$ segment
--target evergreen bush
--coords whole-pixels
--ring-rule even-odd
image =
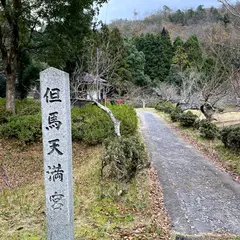
[[[41,110],[41,106],[40,102],[33,99],[30,99],[26,98],[22,100],[16,100],[16,114],[20,116],[29,115],[33,115],[40,114]]]
[[[178,122],[180,118],[182,113],[183,113],[182,109],[178,107],[177,106],[174,110],[174,111],[171,112],[170,115],[172,122]]]
[[[221,131],[220,136],[221,134],[221,139],[225,146],[226,148],[228,146],[228,142],[227,144],[228,140],[228,137],[229,133],[234,129],[231,127],[224,127]]]
[[[139,136],[132,136],[127,138],[123,137],[119,139],[115,138],[116,139],[107,139],[104,143],[105,151],[102,160],[102,177],[113,179],[117,181],[125,182],[129,182],[136,174],[140,170],[148,165],[147,156],[145,151],[145,147],[141,140],[140,140]]]
[[[165,113],[169,114],[174,111],[176,107],[175,106],[174,104],[168,101],[160,101],[155,107],[156,110],[161,111]]]
[[[202,120],[199,124],[199,128],[200,136],[207,139],[213,139],[217,137],[218,137],[219,133],[219,131],[216,125],[206,120]]]
[[[240,128],[234,128],[229,134],[227,138],[227,144],[229,148],[233,150],[238,151],[240,150]]]
[[[11,113],[7,112],[5,106],[6,102],[5,99],[1,98],[0,99],[0,125],[7,122],[8,117],[12,116],[11,115]]]
[[[3,105],[4,101],[0,99],[0,137],[14,138],[18,139],[20,143],[26,144],[32,142],[39,141],[42,135],[41,130],[40,104],[36,101],[27,99],[28,100],[17,101],[16,108],[17,115],[12,116],[5,111],[5,105]],[[108,137],[114,136],[114,126],[108,114],[96,106],[90,104],[80,108],[74,107],[72,110],[72,139],[82,141],[89,145],[93,145],[101,143]],[[111,109],[116,118],[121,121],[120,129],[122,136],[130,136],[135,134],[137,130],[138,119],[134,108],[124,104],[111,106]]]
[[[40,140],[42,135],[41,128],[41,118],[40,114],[38,115],[14,116],[9,118],[7,123],[0,125],[0,136],[8,138],[16,138],[19,142],[21,144],[25,144],[33,142],[38,141]]]
[[[179,121],[181,125],[181,126],[186,127],[190,127],[194,126],[194,124],[196,120],[198,117],[198,116],[189,111],[187,112],[185,114],[185,112],[180,115]]]
[[[127,137],[127,136],[131,136],[135,134],[137,130],[138,124],[138,120],[136,112],[133,106],[132,106],[125,104],[120,104],[116,105],[113,105],[109,107],[111,111],[112,111],[114,115],[121,123],[120,129],[121,135]]]
[[[113,125],[109,116],[99,108],[97,106],[89,105],[84,106],[86,107],[78,108],[73,108],[72,111],[72,134],[73,140],[81,140],[86,143],[90,145],[94,145],[100,143],[102,143],[104,139],[114,135],[114,129]]]
[[[221,139],[225,146],[233,150],[238,151],[240,150],[240,127],[225,127],[221,132]]]

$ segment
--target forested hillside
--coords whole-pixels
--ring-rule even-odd
[[[194,9],[189,9],[173,11],[166,6],[141,20],[138,20],[138,15],[136,10],[134,13],[134,20],[125,20],[121,19],[115,20],[110,24],[109,28],[118,28],[126,39],[131,39],[139,52],[143,52],[146,60],[144,71],[146,75],[150,78],[154,88],[159,95],[172,100],[191,105],[199,105],[203,103],[209,103],[213,106],[221,100],[223,105],[233,105],[237,103],[239,96],[239,75],[240,59],[239,41],[240,37],[239,26],[240,18],[239,13],[240,5],[227,5],[228,1],[222,1],[226,4],[219,8],[204,8],[203,4]]]

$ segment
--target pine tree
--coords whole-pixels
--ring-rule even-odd
[[[121,33],[118,28],[115,28],[111,30],[109,37],[109,44],[108,51],[110,55],[114,58],[116,57],[116,53],[117,55],[118,53],[117,60],[115,63],[112,76],[110,80],[112,82],[118,82],[118,83],[122,82],[131,81],[132,78],[131,73],[128,69],[127,60],[127,54],[125,48],[123,35],[122,37]]]
[[[196,35],[191,35],[188,40],[185,42],[184,47],[185,50],[188,56],[188,59],[190,66],[197,67],[199,68],[202,62],[202,52],[199,41]]]
[[[180,46],[177,46],[174,57],[173,58],[173,63],[179,66],[179,68],[181,72],[185,71],[188,67],[190,67],[189,61],[188,59],[188,55],[185,50],[183,46],[179,45]]]
[[[184,43],[182,39],[178,36],[177,36],[173,43],[173,52],[175,53],[177,49],[179,46],[183,47]]]
[[[138,50],[139,51],[143,51],[146,61],[145,70],[145,74],[149,76],[154,84],[157,84],[162,81],[165,81],[170,69],[173,53],[172,45],[168,31],[164,28],[161,33],[156,34],[148,33],[145,36],[141,35],[140,37],[136,37],[135,36],[134,41]]]
[[[171,67],[173,55],[173,47],[171,41],[170,36],[168,32],[164,27],[161,33],[162,50],[161,67],[162,68],[161,73],[162,71],[160,80],[164,82],[169,74],[169,72]]]
[[[125,46],[127,57],[127,69],[131,72],[132,82],[137,85],[140,86],[144,86],[150,84],[150,79],[146,74],[145,76],[144,70],[146,62],[144,53],[142,51],[138,51],[136,47],[133,42],[134,41],[128,40],[125,42]]]

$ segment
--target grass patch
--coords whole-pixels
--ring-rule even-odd
[[[73,143],[74,194],[75,218],[74,222],[75,226],[75,239],[123,239],[125,236],[132,237],[128,239],[167,239],[162,231],[153,222],[150,206],[149,191],[149,180],[147,171],[143,171],[136,176],[127,187],[127,193],[121,197],[117,197],[113,194],[118,190],[119,184],[106,181],[101,183],[100,178],[101,157],[103,149],[102,146],[97,146],[87,147],[80,143]],[[18,148],[11,142],[0,140],[0,145],[1,165],[5,173],[0,169],[0,182],[1,186],[0,195],[0,239],[17,240],[41,240],[46,239],[45,206],[45,202],[43,180],[43,170],[42,149],[41,144],[30,145],[26,151]],[[101,198],[103,189],[105,197]]]

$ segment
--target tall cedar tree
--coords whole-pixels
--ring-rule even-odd
[[[199,69],[201,67],[202,61],[202,52],[199,41],[196,35],[191,35],[188,40],[184,43],[184,48],[188,56],[188,59],[190,66],[197,67]]]
[[[188,68],[189,66],[188,54],[187,54],[185,49],[184,48],[184,43],[182,39],[179,36],[174,40],[173,44],[173,48],[174,54],[172,62],[177,65],[177,66],[180,70],[180,72],[182,72]]]
[[[172,45],[171,42],[169,34],[166,30],[165,27],[162,32],[158,34],[147,33],[144,37],[144,34],[139,37],[135,37],[135,43],[138,50],[138,51],[142,51],[145,55],[146,61],[145,70],[145,74],[149,76],[150,77],[153,84],[155,85],[162,81],[165,81],[167,76],[168,76],[171,64],[173,53]]]
[[[182,39],[178,36],[177,36],[173,43],[173,52],[176,53],[176,51],[179,46],[183,47],[184,43]]]
[[[123,36],[122,37],[120,30],[117,28],[115,28],[111,30],[109,38],[109,51],[110,55],[114,57],[118,54],[118,58],[114,66],[112,78],[111,77],[110,82],[115,83],[123,83],[127,81],[131,81],[131,73],[127,68],[127,54],[125,48]]]
[[[142,51],[138,51],[136,47],[133,42],[134,41],[128,40],[126,40],[125,45],[126,52],[127,56],[127,68],[131,74],[132,82],[136,85],[141,86],[145,86],[149,84],[150,82],[149,76],[145,75],[144,70],[146,62],[144,53]]]
[[[171,67],[173,55],[173,48],[170,36],[168,32],[164,27],[161,34],[162,46],[163,44],[162,61],[162,68],[161,81],[165,81],[169,73]]]

